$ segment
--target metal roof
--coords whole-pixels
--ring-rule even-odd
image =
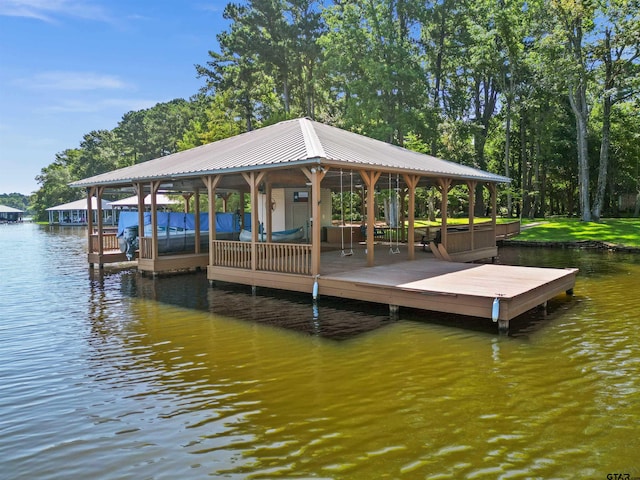
[[[82,199],[75,201],[47,208],[46,211],[55,211],[78,210],[87,210],[87,199]],[[111,209],[110,203],[102,199],[101,204],[101,209]],[[92,196],[92,210],[97,210],[97,198]]]
[[[24,213],[24,211],[11,207],[3,205],[0,205],[0,213]]]
[[[198,178],[203,175],[220,174],[298,166],[306,164],[325,164],[340,168],[371,169],[397,173],[408,173],[431,177],[445,177],[457,180],[473,180],[496,183],[511,182],[509,178],[409,150],[305,118],[282,122],[208,144],[70,183],[74,187],[86,187],[106,185],[120,186],[136,182]]]
[[[138,207],[138,196],[134,195],[120,200],[114,201],[110,203],[111,208],[118,207]],[[165,195],[161,194],[156,194],[156,205],[162,206],[166,205],[170,205],[179,204],[180,202],[172,199]],[[144,196],[144,205],[151,205],[151,194]]]

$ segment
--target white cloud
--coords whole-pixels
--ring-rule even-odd
[[[197,4],[195,8],[204,11],[219,13],[224,11],[224,6],[228,3],[226,2],[222,2],[221,1],[222,5],[218,5],[210,3],[203,3]]]
[[[100,6],[85,0],[0,0],[0,16],[10,16],[31,18],[49,22],[55,22],[58,17],[73,17],[99,21],[112,21],[107,11]]]
[[[149,108],[157,104],[157,101],[142,99],[134,99],[112,98],[111,99],[91,100],[70,100],[62,101],[55,105],[42,107],[41,112],[58,114],[63,113],[94,113],[112,110],[116,110],[119,112],[135,111]]]
[[[31,89],[48,90],[83,91],[110,89],[123,89],[131,87],[119,77],[114,75],[102,74],[91,72],[58,71],[42,72],[30,78],[24,78],[20,80],[18,84]]]

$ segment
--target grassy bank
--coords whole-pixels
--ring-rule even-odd
[[[578,219],[556,218],[552,219],[542,219],[527,221],[523,221],[522,232],[513,240],[536,242],[574,242],[595,241],[613,244],[619,246],[640,247],[640,219],[605,219],[599,222],[583,222]]]

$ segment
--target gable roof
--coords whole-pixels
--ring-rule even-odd
[[[0,205],[0,213],[24,213],[24,211],[11,207],[3,205]]]
[[[110,204],[111,208],[118,207],[138,207],[138,196],[134,195],[126,198],[111,202]],[[156,205],[162,206],[167,205],[171,205],[178,204],[181,202],[174,200],[163,194],[156,194]],[[151,194],[144,196],[144,205],[151,205]]]
[[[305,118],[282,122],[211,143],[138,164],[70,183],[74,187],[85,187],[103,185],[121,185],[154,180],[177,180],[210,175],[311,165],[327,165],[341,168],[370,169],[396,173],[406,173],[429,177],[444,177],[460,180],[472,180],[495,183],[510,182],[509,178],[409,150]]]
[[[87,200],[85,199],[75,201],[47,208],[46,211],[54,211],[77,210],[87,210]],[[110,203],[102,199],[101,204],[101,209],[111,209]],[[97,197],[91,197],[92,205],[92,210],[97,210]]]

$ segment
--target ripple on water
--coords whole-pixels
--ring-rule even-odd
[[[17,228],[25,234],[20,245],[0,227],[0,289],[4,297],[0,319],[0,409],[3,413],[0,453],[7,478],[162,478],[218,476],[233,478],[289,476],[321,478],[596,478],[612,468],[629,470],[640,446],[634,427],[640,418],[640,345],[635,340],[640,299],[633,295],[640,269],[637,261],[614,262],[608,257],[545,254],[533,255],[536,261],[582,266],[574,299],[554,298],[546,315],[536,310],[521,318],[510,336],[496,336],[493,324],[422,312],[402,311],[398,321],[389,320],[386,308],[322,300],[314,310],[306,297],[262,291],[255,296],[240,288],[210,288],[203,274],[151,279],[123,269],[87,270],[84,235],[37,229],[34,225]],[[27,268],[7,259],[28,258]]]

